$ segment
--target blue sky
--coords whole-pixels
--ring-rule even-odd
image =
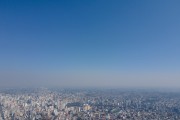
[[[180,6],[179,8],[180,1],[176,0],[150,0],[152,1],[144,0],[133,1],[131,0],[93,0],[85,1],[81,0],[63,1],[57,1],[43,0],[41,1],[8,0],[0,2],[0,70],[2,74],[6,73],[8,75],[0,79],[2,80],[11,82],[16,80],[20,85],[24,79],[22,76],[30,75],[33,73],[35,80],[38,76],[43,82],[43,77],[46,73],[50,76],[54,76],[54,73],[58,74],[63,73],[63,78],[59,79],[55,82],[63,84],[61,80],[67,78],[67,76],[72,76],[72,80],[68,79],[74,82],[78,79],[80,84],[83,81],[79,80],[82,76],[76,74],[83,74],[83,80],[88,82],[87,78],[91,78],[99,80],[99,83],[103,82],[103,78],[108,78],[104,74],[111,76],[115,73],[117,77],[122,73],[126,75],[122,77],[118,77],[111,85],[115,86],[121,83],[122,79],[129,82],[121,85],[128,86],[127,84],[132,82],[132,87],[134,82],[141,77],[142,81],[140,86],[144,86],[143,81],[150,81],[149,76],[155,76],[152,81],[158,81],[159,77],[163,76],[162,80],[159,83],[163,82],[164,76],[177,76],[175,78],[169,77],[165,77],[167,82],[166,87],[174,78],[174,82],[170,86],[176,85],[180,77],[178,74],[180,71],[180,20]],[[15,78],[12,74],[18,73],[19,78]],[[104,86],[108,86],[108,79],[107,82]],[[127,78],[131,75],[131,79]],[[108,77],[110,81],[112,77]],[[83,85],[87,85],[85,81]],[[94,82],[90,84],[93,86]],[[9,78],[8,76],[13,76]],[[17,79],[22,79],[18,81]]]

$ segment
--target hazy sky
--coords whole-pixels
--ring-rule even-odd
[[[180,87],[180,0],[71,0],[59,0],[1,0],[0,3],[0,87],[27,86],[39,86],[88,87],[175,87]]]

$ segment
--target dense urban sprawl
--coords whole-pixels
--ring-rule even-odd
[[[41,88],[37,89],[24,89],[18,90],[14,89],[8,90],[2,90],[0,93],[0,120],[180,120],[180,93],[172,92],[162,92],[135,90],[126,90],[104,89],[52,89]]]

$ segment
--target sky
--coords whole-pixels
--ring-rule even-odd
[[[71,87],[173,87],[180,87],[180,11],[180,0],[103,0],[37,0],[1,0],[0,3],[0,87],[42,86]]]

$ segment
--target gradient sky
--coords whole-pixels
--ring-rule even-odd
[[[64,0],[58,1],[54,0],[1,0],[0,3],[0,87],[27,86],[43,86],[84,87],[180,87],[180,0],[102,0]]]

